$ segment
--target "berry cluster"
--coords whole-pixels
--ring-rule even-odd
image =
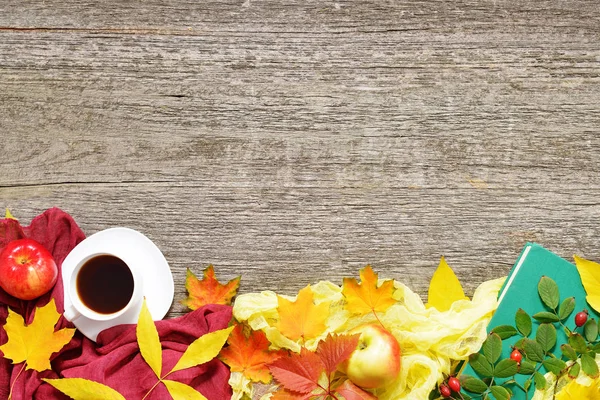
[[[452,396],[452,392],[459,393],[461,389],[461,383],[456,377],[452,376],[447,379],[447,381],[439,385],[439,389],[440,395],[445,398],[449,398]]]

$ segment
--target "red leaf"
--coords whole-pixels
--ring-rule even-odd
[[[345,380],[343,384],[336,389],[335,392],[340,394],[347,400],[377,400],[377,397],[370,393],[362,389],[353,383],[349,380]]]
[[[325,371],[330,374],[336,370],[339,364],[340,364],[347,360],[355,349],[359,340],[360,334],[348,335],[329,334],[324,341],[320,342],[316,351],[325,367]]]
[[[303,394],[309,393],[318,388],[318,380],[321,374],[324,370],[324,366],[319,356],[303,347],[300,354],[292,354],[288,356],[280,358],[269,365],[269,369],[274,377],[285,389]]]

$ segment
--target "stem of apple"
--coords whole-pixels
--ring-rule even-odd
[[[17,375],[13,381],[12,385],[11,383],[8,399],[9,400],[11,400],[12,396],[13,389],[16,382],[16,381],[24,370],[26,366],[26,362],[24,362],[23,365]]]

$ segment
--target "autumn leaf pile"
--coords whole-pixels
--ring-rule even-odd
[[[496,296],[503,279],[486,282],[478,288],[472,301],[466,297],[458,280],[443,258],[432,279],[429,291],[429,303],[425,305],[419,296],[394,279],[383,279],[369,266],[360,270],[358,279],[352,277],[344,278],[341,286],[325,281],[306,286],[294,296],[286,296],[267,291],[240,295],[233,305],[235,319],[229,328],[205,334],[190,344],[174,367],[167,371],[162,370],[162,345],[154,322],[144,302],[136,329],[137,342],[141,356],[157,380],[148,392],[146,397],[159,385],[163,385],[174,399],[202,399],[207,398],[192,387],[168,378],[172,373],[205,363],[218,356],[231,369],[230,382],[234,400],[254,398],[256,385],[261,385],[266,398],[281,399],[386,399],[425,398],[454,368],[456,364],[478,350],[486,336],[486,326],[496,306]],[[4,328],[9,341],[0,348],[4,356],[16,364],[22,363],[22,369],[48,370],[52,356],[71,340],[74,329],[53,329],[60,316],[53,301],[37,309],[32,323],[27,327],[21,316],[11,310]],[[368,391],[356,386],[339,368],[351,355],[358,343],[358,335],[349,334],[354,328],[371,323],[379,324],[393,334],[402,348],[402,369],[396,381],[382,388]],[[223,285],[216,278],[214,268],[209,265],[200,280],[188,269],[185,287],[190,295],[181,302],[192,311],[208,304],[232,304],[240,284],[240,276]],[[45,381],[74,399],[125,399],[118,391],[102,383],[80,378],[45,379]]]
[[[357,277],[345,277],[340,285],[325,280],[303,287],[294,297],[267,291],[236,296],[240,283],[240,276],[224,284],[218,282],[213,266],[206,267],[200,280],[188,269],[185,286],[190,295],[181,302],[192,311],[210,304],[233,305],[233,319],[229,327],[202,335],[188,346],[173,367],[163,371],[163,349],[156,326],[144,301],[135,332],[139,353],[155,382],[144,398],[149,397],[157,387],[163,386],[173,399],[207,399],[211,394],[202,394],[192,387],[173,379],[173,373],[206,363],[217,357],[231,370],[229,383],[233,391],[232,400],[255,399],[260,389],[264,399],[285,400],[333,399],[338,400],[373,400],[428,399],[433,391],[452,374],[456,373],[457,364],[479,350],[487,336],[486,327],[497,305],[497,294],[505,278],[484,282],[477,288],[472,299],[467,298],[458,279],[443,257],[431,280],[427,303],[402,283],[393,279],[382,279],[369,265],[360,270]],[[20,314],[10,309],[4,327],[7,340],[0,348],[1,355],[17,366],[10,383],[10,391],[26,370],[41,372],[51,370],[53,357],[71,341],[76,329],[55,329],[60,317],[53,298],[45,305],[36,309],[29,326]],[[358,346],[359,335],[351,334],[357,327],[373,323],[381,325],[395,337],[402,350],[402,367],[396,380],[381,388],[366,390],[353,383],[340,368]],[[123,400],[125,396],[103,383],[81,378],[42,379],[75,400],[107,399]],[[557,393],[537,390],[535,399],[600,399],[600,378],[582,376],[556,383]],[[600,310],[600,264],[576,257],[575,261],[587,294],[587,302],[593,309]],[[7,209],[5,219],[15,219]],[[600,354],[595,360],[600,366]]]
[[[362,399],[427,399],[432,390],[452,372],[458,361],[467,359],[470,354],[477,351],[486,337],[486,327],[497,304],[496,297],[504,278],[486,282],[476,290],[472,301],[466,298],[458,280],[443,258],[432,279],[430,290],[430,302],[425,306],[420,297],[399,281],[380,279],[369,265],[359,272],[359,278],[345,278],[340,286],[326,280],[301,289],[295,297],[285,296],[268,291],[239,295],[234,304],[234,316],[250,333],[248,337],[260,337],[261,349],[268,349],[276,361],[264,364],[263,372],[269,371],[274,378],[270,396],[275,399],[322,399],[331,398]],[[359,388],[337,371],[337,366],[345,360],[344,344],[351,348],[348,333],[355,328],[370,323],[379,324],[393,334],[402,348],[402,369],[396,381],[384,387],[368,391]],[[234,390],[233,399],[252,399],[255,391],[254,383],[260,382],[242,368],[232,369],[230,383]],[[338,358],[331,356],[325,349],[336,346]],[[287,355],[281,356],[281,351],[288,351]],[[446,296],[435,296],[443,292]]]

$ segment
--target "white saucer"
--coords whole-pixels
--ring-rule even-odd
[[[70,277],[79,260],[91,254],[106,251],[119,257],[133,268],[137,268],[142,271],[143,281],[143,292],[149,310],[154,320],[161,320],[166,314],[170,308],[174,297],[174,282],[168,263],[159,248],[148,238],[139,232],[128,228],[118,227],[104,230],[90,236],[77,245],[67,256],[62,265],[62,277],[65,290],[64,297],[65,310],[73,304],[67,292]],[[141,304],[139,304],[114,320],[106,321],[97,321],[81,316],[72,323],[86,336],[94,341],[102,330],[121,324],[137,323]]]

